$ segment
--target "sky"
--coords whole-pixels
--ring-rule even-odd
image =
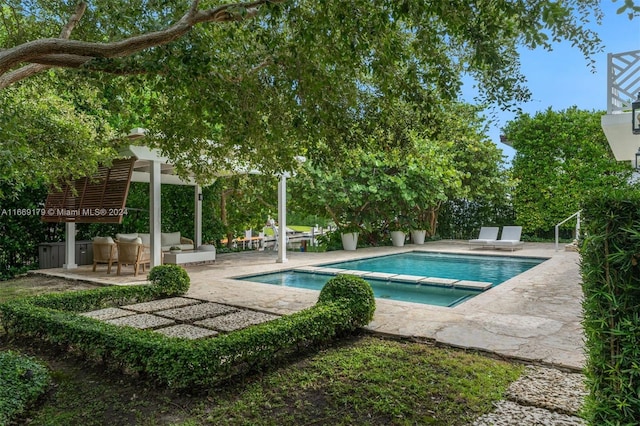
[[[586,60],[580,51],[566,42],[554,45],[553,51],[521,49],[521,64],[523,73],[527,79],[527,85],[532,93],[532,101],[521,105],[522,111],[533,115],[550,107],[555,111],[563,110],[575,105],[580,109],[605,111],[607,107],[607,54],[640,50],[640,16],[630,20],[626,13],[620,15],[616,14],[616,9],[621,5],[622,1],[603,0],[601,4],[604,14],[601,25],[589,26],[598,33],[605,49],[594,57],[596,72],[592,73]],[[490,126],[489,137],[494,141],[507,157],[507,161],[511,160],[515,152],[512,148],[500,142],[500,129],[509,121],[515,118],[515,113],[498,111],[495,122]],[[473,95],[468,95],[470,103]],[[471,88],[464,90],[472,93]]]

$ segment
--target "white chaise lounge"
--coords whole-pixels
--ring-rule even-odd
[[[499,249],[509,249],[512,251],[518,248],[522,248],[524,243],[519,239],[521,238],[522,226],[506,226],[503,227],[500,239],[496,241],[492,244],[494,248]]]
[[[477,239],[472,239],[468,241],[470,248],[477,247],[493,247],[493,244],[496,242],[498,237],[499,227],[481,227],[479,235]]]

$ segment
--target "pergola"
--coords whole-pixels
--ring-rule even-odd
[[[149,231],[150,237],[151,267],[162,264],[161,245],[161,184],[193,186],[195,211],[194,224],[194,244],[196,249],[202,245],[202,196],[201,187],[193,177],[182,178],[175,174],[174,167],[166,157],[162,156],[158,150],[138,145],[130,145],[120,152],[120,156],[134,158],[133,169],[131,175],[131,182],[144,182],[149,183],[149,204],[150,224]],[[74,269],[78,267],[75,257],[75,245],[76,221],[66,221],[65,238],[65,260],[64,269]],[[278,222],[281,229],[286,229],[286,183],[290,173],[281,173],[278,185]],[[276,262],[281,263],[287,262],[286,251],[286,232],[278,232],[278,249]],[[145,129],[137,128],[131,131],[128,137],[132,140],[144,137]],[[239,172],[234,173],[259,173],[257,172]]]

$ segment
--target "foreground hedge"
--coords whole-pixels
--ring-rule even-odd
[[[27,407],[35,401],[48,389],[50,382],[50,376],[48,370],[42,365],[36,361],[28,357],[9,351],[4,352],[0,352],[0,425],[8,424],[17,416],[23,413]]]
[[[276,359],[310,345],[321,343],[365,325],[370,321],[373,311],[362,309],[363,302],[342,294],[333,297],[327,296],[309,309],[271,321],[210,339],[192,340],[171,338],[149,331],[117,326],[79,315],[76,313],[155,299],[158,291],[154,286],[131,286],[127,287],[110,287],[94,290],[38,296],[15,301],[0,305],[0,315],[6,330],[10,335],[36,337],[67,346],[80,351],[89,357],[101,360],[132,372],[144,373],[171,387],[178,388],[209,386],[217,384],[237,374],[270,364]],[[373,293],[365,305],[375,309]]]
[[[590,201],[583,210],[585,236],[581,246],[584,299],[584,327],[586,335],[587,359],[586,370],[590,392],[585,409],[587,419],[591,425],[640,425],[640,198],[639,194],[626,191],[604,194]]]

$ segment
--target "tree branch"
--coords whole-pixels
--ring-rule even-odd
[[[37,64],[33,63],[22,67],[18,69],[0,76],[0,90],[16,82],[27,78],[43,71],[51,68],[53,65]],[[68,39],[73,30],[86,11],[87,5],[85,2],[79,2],[74,12],[67,23],[62,29],[59,37],[63,39]]]
[[[107,43],[100,43],[71,40],[64,38],[46,38],[28,42],[0,52],[0,75],[8,75],[11,68],[21,63],[28,62],[48,66],[71,67],[77,67],[81,57],[85,59],[84,63],[96,58],[111,58],[128,56],[148,48],[167,44],[184,35],[195,25],[211,22],[225,22],[245,20],[255,16],[260,6],[267,3],[281,3],[287,0],[256,0],[248,2],[231,3],[206,10],[198,10],[199,0],[193,0],[188,10],[179,21],[173,25],[162,30],[127,38],[119,41]],[[15,72],[12,81],[4,84],[0,83],[1,89],[25,77],[23,73]],[[74,21],[75,13],[63,31],[69,33],[81,15]],[[64,62],[63,55],[68,55],[69,63]],[[82,1],[79,5],[83,5],[86,9],[86,4]]]

